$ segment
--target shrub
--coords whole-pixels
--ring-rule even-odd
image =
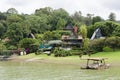
[[[63,49],[57,48],[55,48],[53,52],[55,57],[62,57],[71,56],[72,55],[70,51],[67,51]]]
[[[19,42],[19,47],[27,49],[30,49],[30,52],[36,52],[38,50],[39,44],[38,40],[30,38],[25,38]]]
[[[108,46],[114,49],[119,48],[120,44],[120,38],[118,37],[110,37],[106,38],[105,42],[105,46]]]
[[[35,55],[39,55],[43,53],[43,50],[42,49],[38,49],[35,53]]]
[[[104,53],[105,52],[109,52],[113,51],[113,49],[107,46],[103,48]]]
[[[89,46],[91,50],[96,51],[94,52],[99,52],[104,51],[104,47],[105,49],[106,50],[105,46],[106,48],[106,46],[114,50],[117,49],[119,49],[120,47],[120,37],[109,37],[105,39],[98,39],[91,41]],[[107,49],[108,49],[108,48],[107,47]],[[109,48],[109,50],[110,50],[110,49]]]
[[[53,52],[54,56],[56,57],[60,57],[60,51],[58,47],[56,47]]]
[[[105,39],[95,39],[97,40],[93,40],[91,41],[89,46],[91,50],[93,50],[95,52],[101,52],[103,50],[104,44]]]
[[[12,45],[8,47],[8,50],[16,50],[18,48],[16,46]]]

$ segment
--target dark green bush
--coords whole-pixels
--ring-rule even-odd
[[[113,49],[107,46],[103,48],[104,53],[105,52],[109,52],[113,51]]]
[[[114,50],[119,49],[120,49],[120,37],[108,37],[105,39],[98,39],[91,41],[89,46],[91,50],[96,51],[94,52],[99,52],[104,51],[104,47],[106,52],[106,50],[105,46],[106,48],[106,46]],[[108,49],[108,48],[107,47],[107,49]]]
[[[35,53],[35,55],[39,55],[43,53],[44,51],[42,49],[38,49]]]
[[[8,47],[8,50],[16,50],[18,48],[16,46],[12,45]]]
[[[67,51],[63,49],[57,48],[55,48],[53,52],[55,57],[62,57],[71,56],[72,55],[70,51]]]
[[[19,47],[22,48],[29,48],[30,50],[30,52],[36,52],[38,50],[39,44],[38,40],[30,38],[25,38],[19,42]]]
[[[105,44],[104,41],[105,43],[105,39],[95,39],[97,40],[93,40],[91,41],[89,46],[91,47],[89,48],[95,52],[101,52]]]
[[[113,49],[120,48],[120,37],[110,37],[106,38],[105,42],[105,46],[108,46]]]

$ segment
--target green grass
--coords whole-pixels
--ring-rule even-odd
[[[92,55],[92,57],[103,57],[108,58],[108,60],[112,62],[115,61],[120,61],[120,51],[115,51],[117,52],[100,52]]]
[[[79,56],[75,56],[63,57],[54,57],[54,55],[49,56],[45,54],[37,55],[36,56],[33,52],[32,54],[25,55],[23,56],[19,56],[19,58],[23,59],[38,58],[42,60],[45,60],[46,62],[46,60],[51,63],[51,62],[56,63],[61,63],[74,64],[78,64],[85,61],[80,60]],[[95,54],[91,55],[91,57],[97,57],[108,58],[107,61],[109,63],[113,63],[118,64],[120,60],[120,51],[115,51],[117,52],[99,52]],[[89,56],[83,55],[82,58],[85,58]]]

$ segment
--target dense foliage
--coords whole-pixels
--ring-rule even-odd
[[[93,33],[96,30],[94,29],[100,28],[103,36],[109,37],[112,36],[120,36],[120,24],[116,22],[115,18],[115,14],[113,13],[110,14],[109,17],[108,21],[103,20],[100,16],[94,16],[93,14],[89,14],[89,13],[85,16],[84,17],[80,11],[78,11],[71,15],[65,10],[61,8],[59,9],[53,9],[49,7],[45,7],[45,8],[36,9],[34,13],[29,15],[27,14],[19,14],[17,10],[15,8],[11,8],[9,9],[5,12],[0,12],[0,41],[3,41],[4,43],[4,47],[8,49],[28,48],[31,48],[31,52],[33,52],[38,48],[39,44],[43,42],[44,41],[54,40],[61,39],[61,36],[65,34],[65,35],[69,35],[72,34],[68,31],[65,31],[63,30],[65,26],[70,25],[75,26],[73,25],[77,25],[79,29],[79,33],[83,36],[85,44],[84,45],[83,44],[84,48],[88,47],[89,42],[88,37],[90,38]],[[97,51],[101,51],[103,47],[102,43],[104,43],[100,40],[94,42],[92,43],[91,41],[91,46],[92,44],[94,49],[95,47]],[[114,41],[113,39],[109,39],[108,41],[106,39],[107,46],[116,48],[116,46],[113,45],[112,41]],[[36,39],[31,39],[33,38],[33,34],[34,35]],[[116,45],[119,46],[118,42]],[[110,40],[111,43],[109,43]],[[0,44],[1,46],[1,42]],[[105,43],[104,45],[106,45]]]
[[[38,47],[39,47],[39,43],[38,40],[30,38],[25,38],[21,40],[20,39],[19,44],[20,49],[21,47],[25,49],[29,49],[31,51],[29,52],[33,52],[37,51]]]
[[[57,47],[56,47],[53,52],[54,56],[57,57],[62,57],[71,56],[73,54],[71,52],[63,49],[61,49]]]
[[[93,25],[92,24],[89,28],[88,26],[88,37],[91,37],[94,31],[98,28],[102,29],[101,30],[102,36],[109,37],[114,35],[115,36],[120,36],[120,24],[116,22],[109,21],[106,21],[102,22],[98,22]]]
[[[120,48],[120,37],[107,37],[109,38],[101,39],[97,39],[90,42],[90,49],[94,51],[95,52],[108,51],[116,50]],[[107,49],[107,50],[106,51],[106,49]]]

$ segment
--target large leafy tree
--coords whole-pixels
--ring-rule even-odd
[[[45,8],[36,9],[35,14],[35,15],[39,16],[46,15],[51,15],[53,11],[53,9],[49,7],[45,7]]]
[[[63,29],[63,28],[66,24],[67,22],[63,19],[60,18],[57,23],[57,25],[56,25],[58,29]]]
[[[21,24],[22,31],[21,31],[23,34],[23,38],[25,38],[29,37],[29,36],[31,32],[29,24],[27,21],[23,21]]]
[[[23,37],[22,28],[20,23],[13,23],[9,25],[6,35],[10,40],[9,44],[13,45],[17,45],[17,44]]]
[[[83,38],[83,39],[87,38],[87,30],[86,25],[82,25],[80,28],[80,30],[79,34],[81,34]]]
[[[44,40],[48,41],[52,39],[52,32],[48,31],[44,33],[43,38]]]
[[[19,15],[13,14],[9,14],[11,15],[7,15],[7,21],[6,19],[8,26],[13,23],[16,22],[14,23],[18,22],[22,22],[23,20]]]
[[[83,24],[84,22],[84,17],[82,15],[81,11],[77,11],[79,12],[75,12],[72,16],[72,18],[76,23],[80,23]]]
[[[52,25],[51,30],[56,30],[60,29],[60,25],[59,27],[58,24],[61,25],[61,28],[65,26],[65,22],[66,24],[70,24],[72,22],[71,18],[68,13],[68,12],[61,8],[60,9],[54,10],[52,16],[50,23]],[[62,24],[62,22],[63,22],[63,23]]]
[[[31,52],[36,52],[38,48],[40,43],[39,44],[38,40],[30,38],[25,38],[19,41],[19,47],[22,48],[27,49]],[[27,50],[27,52],[28,52],[28,51]]]
[[[47,25],[47,21],[46,17],[42,17],[34,15],[32,15],[26,18],[28,19],[26,20],[28,23],[30,27],[31,32],[34,33],[42,33],[48,30],[49,30],[50,26],[51,25]]]
[[[62,29],[67,23],[71,23],[72,22],[71,18],[72,19],[69,15],[68,12],[61,8],[59,9],[53,10],[53,9],[49,7],[44,7],[46,8],[41,8],[36,10],[35,13],[35,15],[40,17],[42,19],[42,23],[41,23],[43,27],[44,25],[44,29],[51,30],[52,31],[53,30]]]
[[[92,24],[92,19],[94,15],[95,14],[89,14],[88,12],[87,17],[84,18],[84,23],[88,26]]]
[[[7,11],[8,14],[18,14],[18,11],[14,8],[9,8]]]
[[[116,21],[116,17],[115,13],[111,12],[108,17],[109,19],[108,20],[112,21]]]
[[[6,20],[7,14],[5,13],[0,12],[0,20]]]
[[[105,21],[99,16],[96,16],[92,18],[92,24],[95,24],[97,22]]]

